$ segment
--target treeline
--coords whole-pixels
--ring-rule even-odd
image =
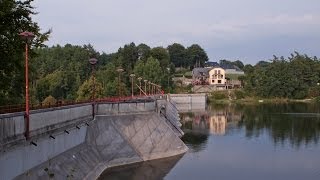
[[[91,66],[88,60],[95,57],[98,61],[95,67],[95,94],[97,98],[102,97],[107,97],[118,96],[120,90],[123,97],[131,94],[131,81],[130,74],[135,74],[135,84],[139,84],[137,77],[142,77],[141,84],[144,85],[144,79],[160,85],[165,92],[172,91],[174,87],[172,79],[176,66],[188,67],[192,67],[192,63],[196,62],[198,57],[207,56],[204,50],[198,45],[193,45],[180,51],[169,51],[174,46],[184,47],[176,43],[167,48],[159,47],[152,48],[145,44],[140,44],[136,46],[133,42],[120,48],[117,52],[109,54],[104,53],[100,53],[94,49],[92,45],[88,45],[80,46],[67,44],[63,46],[58,45],[51,47],[34,48],[32,57],[30,61],[30,91],[31,103],[50,102],[55,102],[55,100],[87,100],[93,97],[93,80]],[[121,74],[121,78],[119,82],[119,75],[117,71],[120,68],[124,70]],[[175,54],[184,54],[185,59],[183,59]],[[22,99],[12,103],[23,103]],[[135,94],[140,91],[135,87]],[[23,80],[20,85],[23,86]],[[24,70],[21,70],[22,75]],[[23,60],[21,55],[21,62]]]
[[[295,99],[310,98],[320,96],[320,60],[316,57],[310,57],[307,55],[303,55],[296,52],[287,58],[274,56],[272,60],[266,61],[259,61],[255,66],[250,65],[246,65],[242,68],[245,72],[244,85],[245,91],[249,94],[261,97],[270,98],[290,98]]]

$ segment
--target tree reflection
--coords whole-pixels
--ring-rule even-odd
[[[181,114],[182,127],[186,134],[184,141],[192,146],[194,146],[195,150],[200,149],[202,143],[206,143],[209,134],[218,135],[224,135],[231,132],[231,127],[235,127],[244,130],[247,138],[254,138],[267,133],[273,141],[275,145],[289,143],[293,147],[299,148],[303,144],[308,145],[313,143],[316,144],[319,142],[320,134],[320,110],[319,105],[306,103],[290,103],[286,104],[269,104],[247,105],[210,105],[207,112],[189,113]]]
[[[198,152],[204,149],[205,149],[208,139],[208,135],[206,134],[190,132],[187,133],[186,132],[182,138],[181,138],[188,147],[194,152]]]
[[[320,118],[318,113],[318,109],[315,105],[311,104],[285,104],[281,105],[269,105],[249,106],[245,106],[241,108],[244,113],[244,118],[238,123],[238,127],[244,127],[246,131],[246,137],[250,138],[259,136],[266,131],[270,136],[273,140],[276,145],[279,144],[290,143],[291,146],[299,148],[302,144],[308,145],[311,143],[317,144],[319,141],[320,133]]]

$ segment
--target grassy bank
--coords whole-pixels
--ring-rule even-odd
[[[264,98],[252,96],[250,96],[243,91],[241,90],[233,90],[231,91],[216,91],[210,94],[208,98],[208,103],[217,104],[259,104],[263,103],[270,104],[293,103],[297,102],[304,103],[320,103],[320,97],[307,99],[298,99],[278,98]]]

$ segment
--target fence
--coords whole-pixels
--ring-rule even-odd
[[[152,97],[150,96],[146,96],[142,95],[144,96],[134,96],[118,97],[114,97],[102,98],[94,100],[76,101],[58,101],[54,104],[41,104],[43,103],[35,104],[30,104],[29,106],[30,110],[44,109],[48,108],[65,106],[72,105],[87,103],[91,103],[108,102],[112,103],[113,102],[122,102],[133,101],[150,99]],[[0,114],[12,113],[17,112],[21,112],[25,111],[25,104],[20,104],[18,105],[12,105],[0,106]],[[152,95],[155,96],[156,94]]]

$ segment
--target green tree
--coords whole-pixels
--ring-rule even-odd
[[[208,57],[206,53],[199,45],[195,44],[194,44],[187,48],[186,53],[188,59],[188,63],[183,67],[196,67],[198,66],[203,67],[205,63],[206,62],[208,61]]]
[[[119,59],[121,63],[120,67],[121,66],[126,69],[127,72],[131,73],[134,67],[135,62],[137,61],[139,56],[138,54],[138,50],[134,43],[133,42],[129,44],[126,44],[122,49],[121,47],[118,51],[119,56],[118,59]]]
[[[145,62],[150,55],[151,48],[147,45],[142,43],[143,44],[140,44],[137,46],[138,56],[139,59],[144,61]]]
[[[2,0],[0,3],[0,57],[1,60],[0,63],[0,105],[11,103],[21,103],[22,98],[24,93],[24,59],[23,55],[24,49],[24,42],[20,39],[19,34],[23,31],[29,31],[35,33],[35,39],[31,43],[31,47],[39,47],[44,46],[43,42],[47,40],[50,33],[50,31],[43,33],[40,32],[40,28],[36,22],[32,21],[31,16],[37,14],[34,12],[34,8],[31,4],[32,0],[23,1],[7,0]],[[32,58],[35,54],[31,51],[30,54]]]
[[[175,67],[181,67],[185,64],[187,63],[186,50],[184,46],[180,44],[176,43],[173,44],[168,46],[167,49],[168,50],[171,62],[173,63]]]
[[[161,82],[163,77],[162,76],[162,71],[160,67],[160,64],[158,60],[152,57],[149,57],[144,67],[144,77],[148,80],[154,83],[159,83]]]
[[[170,60],[169,54],[168,53],[166,49],[162,47],[156,47],[152,49],[151,50],[151,56],[159,61],[160,65],[160,68],[161,66],[162,70],[164,70],[168,67]]]
[[[77,92],[78,97],[77,98],[76,100],[79,101],[88,100],[93,98],[93,95],[95,91],[95,98],[99,98],[103,97],[103,90],[101,82],[95,81],[95,85],[94,82],[93,77],[92,77],[88,80],[84,81],[84,82],[79,88]]]

